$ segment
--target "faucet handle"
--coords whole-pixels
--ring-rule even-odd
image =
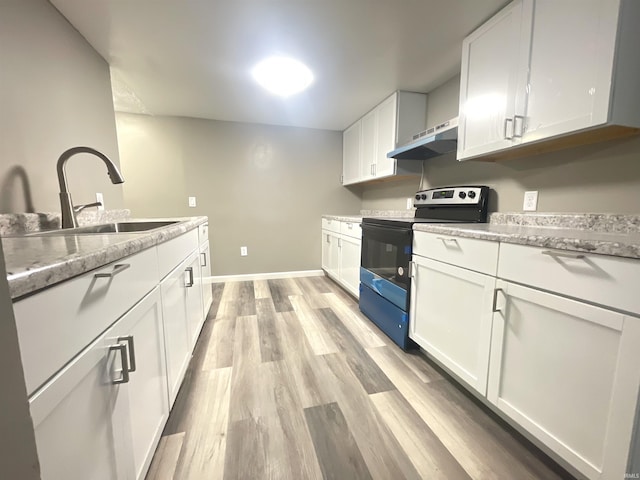
[[[73,209],[74,213],[78,213],[87,208],[93,207],[97,207],[102,206],[102,202],[98,201],[92,203],[74,206]]]

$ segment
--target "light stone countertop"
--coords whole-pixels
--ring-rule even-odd
[[[415,224],[413,230],[449,235],[510,243],[562,250],[566,250],[601,254],[640,259],[640,233],[636,232],[625,233],[615,232],[611,233],[586,229],[505,224],[486,223],[488,224]]]
[[[10,236],[1,238],[3,247],[10,293],[14,300],[131,255],[169,240],[196,228],[209,220],[205,216],[176,218],[132,219],[136,221],[143,220],[157,221],[178,219],[179,223],[150,231],[135,233],[109,233],[101,234]]]
[[[347,222],[358,222],[358,223],[362,221],[362,216],[354,215],[332,215],[326,214],[328,215],[322,215],[322,218],[330,220],[340,221]]]

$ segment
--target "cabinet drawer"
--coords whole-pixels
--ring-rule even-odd
[[[166,242],[158,245],[159,278],[160,280],[166,276],[194,250],[199,247],[198,239],[199,229],[194,229],[180,236]]]
[[[156,248],[151,248],[45,290],[14,304],[14,309],[27,390],[29,395],[103,332],[158,283],[158,262]],[[130,265],[122,270],[119,265]]]
[[[437,234],[426,232],[414,232],[413,249],[413,254],[433,259],[490,275],[495,275],[497,267],[499,243],[495,242]]]
[[[502,278],[595,303],[638,314],[640,310],[640,298],[637,294],[637,282],[640,277],[640,260],[628,259],[610,256],[557,250],[503,243],[500,248],[498,276]]]
[[[198,230],[199,244],[203,244],[208,241],[208,223],[204,223],[204,224],[199,225]]]
[[[322,218],[322,229],[337,233],[340,233],[340,224],[341,222],[336,220],[330,219]]]
[[[340,222],[340,233],[344,235],[358,239],[362,239],[362,230],[360,222]]]

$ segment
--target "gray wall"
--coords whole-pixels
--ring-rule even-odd
[[[59,211],[56,160],[63,151],[73,146],[85,145],[97,148],[118,163],[118,150],[108,65],[53,6],[45,0],[2,0],[0,7],[0,213],[35,211]],[[103,192],[107,208],[122,208],[122,188],[109,183],[105,168],[98,159],[83,155],[71,159],[68,165],[70,190],[76,203],[95,201],[95,192]]]
[[[321,264],[320,217],[324,213],[351,214],[360,212],[360,195],[340,186],[339,180],[342,170],[342,132],[170,117],[157,117],[119,113],[116,115],[123,173],[127,179],[124,188],[125,203],[135,216],[175,216],[208,215],[210,223],[213,275],[257,273],[319,269]],[[187,196],[197,196],[197,208],[188,208]],[[240,257],[240,246],[247,246],[249,255]]]
[[[453,154],[424,162],[424,188],[461,184],[485,184],[490,186],[498,193],[490,200],[490,210],[504,212],[522,210],[524,191],[539,190],[538,211],[640,213],[640,137],[558,151],[547,154],[496,163],[487,163],[475,161],[457,162]],[[409,180],[372,185],[363,187],[363,209],[401,209],[406,207],[406,199],[418,190],[419,180]],[[459,77],[455,77],[429,95],[428,110],[428,125],[434,124],[455,116],[458,109]]]

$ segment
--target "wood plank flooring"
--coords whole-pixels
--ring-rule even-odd
[[[213,285],[214,302],[202,331],[191,362],[148,473],[147,480],[192,479],[293,480],[312,479],[457,479],[553,479],[573,478],[496,417],[418,352],[404,353],[358,311],[357,301],[324,276],[251,282],[234,282]]]

